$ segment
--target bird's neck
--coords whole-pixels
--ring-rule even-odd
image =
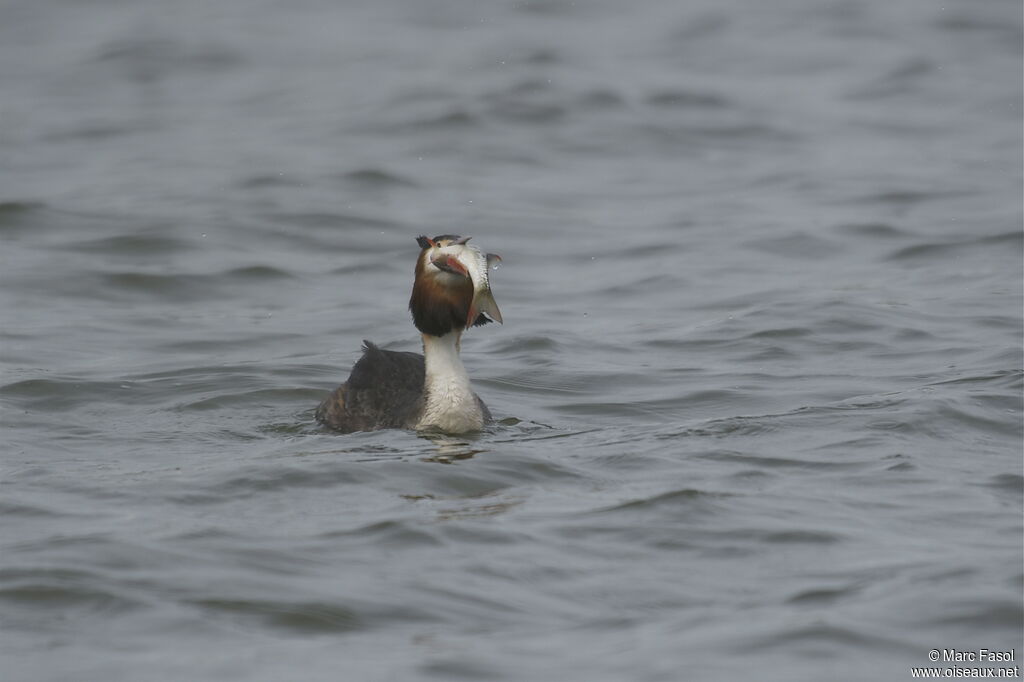
[[[460,332],[454,331],[442,336],[422,335],[425,361],[424,413],[420,423],[421,428],[435,427],[448,432],[460,432],[478,430],[483,426],[483,415],[470,385],[469,377],[460,357]]]

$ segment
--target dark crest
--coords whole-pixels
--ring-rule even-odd
[[[456,241],[464,238],[458,235],[446,234],[435,236],[432,241],[435,243],[443,240]],[[416,240],[421,249],[425,249],[431,247],[431,240],[421,234]],[[469,237],[464,240],[468,241]]]

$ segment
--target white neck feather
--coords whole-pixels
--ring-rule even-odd
[[[440,337],[423,334],[425,365],[425,406],[417,428],[436,428],[449,433],[461,433],[480,430],[483,425],[483,415],[476,398],[471,389],[469,377],[459,355],[461,332],[455,331]]]

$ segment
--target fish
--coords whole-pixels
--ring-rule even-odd
[[[448,243],[438,248],[439,253],[431,260],[436,265],[446,267],[452,271],[469,278],[473,286],[473,296],[468,310],[466,327],[471,327],[481,313],[485,315],[491,320],[503,324],[502,316],[491,291],[488,270],[502,261],[497,254],[485,253],[478,248],[467,244],[469,237]]]

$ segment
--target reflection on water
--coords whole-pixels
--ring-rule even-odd
[[[421,461],[449,464],[459,460],[469,459],[488,450],[475,447],[476,444],[463,438],[454,437],[439,433],[423,433],[420,437],[431,442],[433,454],[421,458]]]

